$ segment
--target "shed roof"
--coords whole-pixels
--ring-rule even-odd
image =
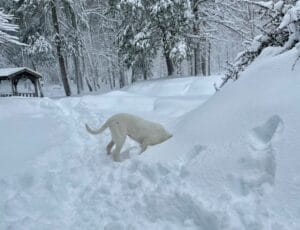
[[[26,73],[27,73],[37,78],[41,78],[42,76],[41,74],[29,68],[25,67],[17,67],[13,68],[0,68],[0,79],[8,79],[13,78],[21,74]]]

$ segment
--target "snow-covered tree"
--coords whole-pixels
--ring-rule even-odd
[[[60,73],[62,82],[67,96],[71,94],[69,83],[70,79],[76,81],[77,87],[77,92],[80,93],[83,89],[83,83],[80,60],[82,55],[83,44],[83,37],[81,32],[87,27],[84,21],[84,1],[54,0],[22,0],[24,1],[5,2],[7,8],[16,15],[15,23],[19,25],[20,29],[19,32],[21,41],[29,45],[22,51],[22,59],[26,59],[26,63],[36,70],[37,66],[56,68],[57,63]],[[15,53],[21,53],[18,49]],[[68,69],[69,65],[73,67]]]
[[[120,53],[124,56],[125,62],[132,66],[139,62],[143,66],[151,60],[161,48],[164,55],[169,76],[174,74],[174,65],[187,56],[187,39],[186,35],[190,30],[192,17],[193,17],[189,0],[177,1],[164,0],[154,1],[137,0],[135,1],[121,0],[119,1],[115,1],[113,5],[119,11],[121,20],[119,36]]]
[[[264,24],[259,28],[262,32],[261,34],[255,37],[249,47],[244,51],[239,54],[236,58],[235,63],[231,64],[226,74],[223,83],[221,84],[221,88],[230,78],[234,80],[238,79],[240,74],[247,66],[253,62],[258,55],[262,52],[264,48],[274,46],[278,47],[282,47],[281,51],[278,53],[282,53],[296,46],[299,47],[300,35],[300,0],[292,1],[284,1],[280,0],[275,3],[273,1],[263,2],[247,2],[250,4],[254,4],[262,10],[266,19]],[[299,54],[300,57],[300,51]]]

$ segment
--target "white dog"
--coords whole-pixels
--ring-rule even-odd
[[[86,128],[88,132],[94,135],[99,134],[109,127],[112,139],[107,146],[107,154],[110,154],[112,149],[114,145],[116,145],[113,154],[113,159],[116,161],[120,161],[120,152],[123,145],[126,139],[126,136],[128,136],[140,144],[141,150],[140,154],[146,150],[148,145],[155,145],[163,142],[172,137],[172,135],[165,130],[163,126],[157,123],[149,121],[133,115],[124,113],[120,113],[115,115],[110,118],[97,130],[92,130],[86,123]]]

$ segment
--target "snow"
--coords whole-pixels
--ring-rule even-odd
[[[31,46],[26,47],[25,52],[27,52],[29,56],[30,55],[34,56],[36,54],[42,55],[43,54],[51,54],[52,50],[52,46],[51,45],[44,36],[40,36],[36,38],[33,36],[32,35],[29,39],[32,44],[31,45]]]
[[[33,70],[30,69],[26,67],[12,67],[10,68],[0,68],[0,77],[5,77],[10,75],[16,73],[24,71],[28,71],[34,73],[38,75],[42,75],[38,73]]]
[[[299,20],[300,16],[300,1],[297,1],[296,5],[294,6],[290,9],[288,11],[284,16],[281,23],[279,27],[279,29],[281,29],[285,27],[290,25],[290,24],[294,23]],[[294,32],[296,31],[291,31]]]
[[[186,58],[187,54],[187,47],[185,42],[184,41],[180,41],[176,43],[174,47],[173,47],[171,51],[170,55],[175,61],[177,57],[177,59],[182,59]]]
[[[291,68],[297,56],[297,49],[279,55],[266,55],[273,52],[267,50],[241,75],[238,81],[228,84],[215,94],[213,82],[220,83],[220,77],[210,78],[179,78],[141,82],[125,89],[104,94],[60,99],[38,98],[31,99],[11,98],[1,99],[0,129],[0,229],[89,229],[158,229],[255,230],[298,230],[300,225],[300,178],[299,109],[300,93],[299,64]],[[130,112],[161,123],[174,134],[173,138],[159,145],[151,147],[142,155],[138,155],[138,145],[128,139],[123,150],[124,162],[114,163],[105,153],[105,147],[109,140],[109,131],[104,132],[101,136],[89,136],[84,127],[85,123],[98,128],[108,117],[119,112]]]
[[[274,5],[274,2],[272,1],[260,1],[256,3],[259,4],[261,6],[265,7],[269,9],[272,9]]]
[[[274,10],[281,11],[284,5],[284,1],[280,0],[274,4]]]
[[[149,161],[160,162],[164,161],[170,163],[170,159],[175,162],[184,162],[184,172],[189,175],[186,183],[190,185],[192,189],[198,188],[202,199],[212,204],[219,205],[220,200],[228,199],[226,205],[229,221],[228,229],[272,229],[272,226],[278,226],[274,229],[298,229],[300,204],[298,200],[300,189],[298,172],[300,165],[298,153],[300,149],[299,141],[299,106],[300,94],[298,90],[300,81],[297,71],[300,66],[291,72],[291,68],[298,52],[294,49],[287,53],[271,57],[261,57],[244,72],[239,81],[227,86],[223,91],[217,94],[206,103],[190,113],[185,115],[175,128],[174,137],[164,144],[150,149],[144,157]],[[232,219],[234,215],[239,221],[235,224]]]
[[[21,71],[25,68],[19,67],[15,67],[10,68],[4,68],[0,69],[0,75],[1,77],[10,75],[17,72]]]

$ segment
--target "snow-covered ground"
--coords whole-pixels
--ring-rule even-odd
[[[0,99],[1,110],[0,121],[0,229],[18,230],[83,229],[130,230],[149,229],[258,230],[300,230],[300,121],[300,92],[299,63],[292,72],[291,67],[296,57],[296,49],[277,56],[260,56],[242,75],[240,80],[229,84],[215,94],[213,83],[220,81],[219,77],[209,78],[180,78],[139,83],[124,90],[97,95],[57,99],[30,99],[12,98]],[[92,127],[99,127],[108,117],[119,112],[129,112],[163,124],[174,136],[169,140],[159,145],[151,147],[141,156],[137,155],[139,150],[135,142],[127,140],[122,152],[125,160],[121,163],[115,163],[106,155],[105,147],[110,139],[108,131],[99,136],[90,136],[83,126],[86,122]]]

